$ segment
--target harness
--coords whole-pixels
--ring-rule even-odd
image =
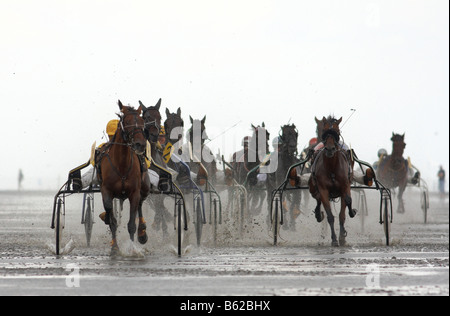
[[[137,154],[131,144],[136,134],[141,133],[145,136],[143,129],[138,126],[137,119],[138,113],[128,113],[123,115],[119,115],[120,120],[119,124],[120,128],[113,137],[111,141],[107,143],[98,150],[96,151],[95,160],[95,167],[97,170],[97,175],[100,182],[102,182],[101,162],[105,156],[107,157],[113,171],[118,175],[121,180],[122,186],[122,194],[125,194],[125,182],[132,170],[134,162],[134,154],[137,156],[140,162],[141,173],[144,171],[146,166],[144,158],[145,154],[141,155]],[[130,148],[130,154],[131,162],[129,165],[128,169],[123,176],[113,163],[109,154],[112,145],[117,145],[126,146]],[[135,115],[135,125],[130,125],[124,126],[123,124],[124,118],[128,115]],[[125,143],[114,142],[117,136],[117,132],[121,132],[121,135]],[[125,132],[125,127],[128,128],[134,126],[134,128],[130,131]]]
[[[322,155],[325,148],[324,147],[315,152],[312,158],[311,174],[313,179],[315,183],[317,182],[316,171],[316,169],[317,161],[320,155]],[[349,167],[348,170],[348,179],[351,180],[352,172],[351,162],[348,156],[348,152],[342,149],[338,149],[335,154],[336,154],[340,153],[345,159]],[[335,175],[334,173],[330,173],[330,177],[333,183],[335,180]]]

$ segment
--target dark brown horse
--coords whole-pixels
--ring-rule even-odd
[[[112,233],[111,252],[113,255],[118,253],[118,247],[116,238],[117,222],[113,212],[113,199],[116,198],[123,200],[128,199],[130,203],[130,218],[128,224],[128,230],[131,240],[134,241],[134,236],[136,232],[136,215],[139,214],[138,241],[143,244],[147,242],[146,226],[145,221],[142,215],[142,203],[149,194],[150,184],[146,166],[141,157],[144,153],[146,148],[146,140],[144,136],[144,121],[141,115],[141,106],[137,110],[128,106],[123,106],[119,99],[118,104],[121,112],[119,116],[120,120],[117,130],[111,141],[102,147],[98,155],[96,164],[99,169],[97,174],[101,183],[101,190],[104,208],[106,212],[105,219],[105,224],[109,224]]]
[[[184,121],[181,116],[181,110],[182,109],[178,108],[176,113],[171,113],[169,109],[167,107],[166,110],[166,119],[164,123],[165,130],[167,137],[168,141],[173,145],[174,145],[183,138],[184,128]],[[177,154],[181,155],[181,152]]]
[[[278,139],[279,143],[272,155],[276,154],[278,155],[277,166],[276,170],[269,174],[269,180],[268,184],[270,188],[269,192],[271,192],[284,182],[286,177],[287,172],[292,165],[300,161],[297,157],[298,153],[298,137],[299,135],[298,130],[294,124],[287,124],[282,126]],[[287,220],[283,227],[287,229],[295,230],[295,220],[300,214],[301,191],[297,190],[293,190],[288,194],[284,196],[288,198],[284,202],[286,205],[285,209],[288,213]],[[297,171],[296,169],[295,169],[295,176]],[[287,206],[287,202],[289,202],[289,206]]]
[[[399,202],[397,211],[403,214],[405,210],[402,196],[406,188],[408,181],[408,172],[409,174],[408,161],[402,157],[406,145],[404,139],[405,134],[401,135],[392,133],[391,141],[393,142],[392,154],[382,157],[377,170],[377,176],[379,181],[388,188],[392,189],[398,187],[398,202]]]
[[[150,167],[151,171],[159,177],[158,184],[155,190],[162,192],[169,190],[169,184],[167,174],[161,171],[162,170],[154,165],[164,168],[167,167],[163,157],[163,149],[158,141],[161,125],[161,116],[160,111],[161,103],[161,99],[159,99],[155,106],[146,107],[140,100],[139,103],[143,110],[143,116],[145,124],[145,134],[150,144],[151,152],[151,157],[152,163]],[[167,222],[172,221],[172,217],[164,204],[165,194],[155,194],[149,201],[154,207],[155,214],[153,226],[158,230],[161,228],[164,236],[168,236],[168,227]]]
[[[313,163],[311,176],[309,180],[309,190],[311,194],[317,201],[317,205],[315,209],[316,221],[321,222],[324,217],[320,209],[322,204],[326,212],[329,225],[331,229],[332,246],[345,245],[346,232],[344,227],[345,219],[345,210],[347,206],[349,210],[349,215],[353,218],[356,214],[356,210],[352,209],[351,186],[352,172],[352,168],[347,151],[342,150],[339,144],[340,134],[339,125],[342,121],[342,117],[338,120],[333,117],[322,118],[323,128],[322,139],[324,143],[324,147],[316,154]],[[334,217],[331,210],[330,200],[341,198],[341,207],[339,215],[340,229],[339,244],[337,240],[334,228]]]
[[[263,203],[266,195],[266,191],[270,189],[267,180],[262,186],[258,179],[259,169],[249,174],[250,171],[261,165],[266,154],[269,153],[269,142],[270,134],[265,127],[264,121],[261,126],[257,126],[251,125],[253,133],[252,137],[248,140],[248,147],[242,152],[237,152],[232,155],[233,178],[240,184],[246,184],[249,194],[248,200],[252,210],[255,215],[261,212]],[[269,194],[266,198],[270,198]]]
[[[161,99],[159,99],[155,106],[146,107],[140,100],[139,103],[142,110],[142,115],[144,120],[145,130],[144,128],[145,136],[152,146],[156,146],[158,140],[161,124],[161,117],[160,113]]]

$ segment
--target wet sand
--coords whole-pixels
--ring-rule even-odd
[[[218,228],[217,241],[213,241],[211,225],[205,224],[201,247],[196,247],[194,228],[190,226],[183,247],[183,256],[177,257],[175,249],[175,236],[173,224],[169,223],[169,236],[163,239],[162,232],[152,228],[154,213],[146,204],[145,214],[149,228],[149,243],[144,246],[130,242],[126,231],[127,211],[123,215],[119,240],[122,252],[119,257],[110,258],[109,229],[96,217],[102,210],[99,196],[95,202],[95,221],[91,247],[87,248],[81,217],[81,196],[73,196],[66,199],[66,222],[64,236],[65,253],[59,257],[54,254],[54,232],[50,227],[54,192],[0,192],[0,295],[175,295],[180,296],[329,295],[449,295],[449,199],[440,200],[437,195],[431,195],[428,224],[424,224],[416,191],[411,190],[405,194],[407,214],[394,214],[390,246],[385,245],[384,232],[378,221],[378,196],[368,196],[369,211],[362,224],[360,212],[354,219],[347,218],[347,246],[333,249],[327,227],[314,221],[311,204],[302,204],[302,214],[297,218],[295,231],[281,229],[279,245],[274,246],[263,215],[257,216],[247,223],[243,235],[239,235],[225,209],[226,198],[224,198],[224,221]],[[166,201],[171,213],[171,201]]]

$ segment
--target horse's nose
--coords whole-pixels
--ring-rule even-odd
[[[146,146],[145,142],[137,142],[134,144],[134,148],[137,154],[144,154],[146,149]]]
[[[326,151],[324,152],[326,152],[326,156],[328,157],[332,157],[336,151],[336,146],[332,145],[334,146],[331,146],[325,147]]]

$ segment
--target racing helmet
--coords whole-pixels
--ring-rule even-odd
[[[114,119],[116,120],[110,120],[107,124],[106,131],[108,136],[114,136],[115,133],[118,127],[119,121],[119,120]]]
[[[387,150],[383,148],[382,148],[380,149],[379,149],[377,154],[380,159],[381,157],[387,155]]]
[[[315,136],[313,139],[312,137],[309,141],[309,146],[313,146],[313,145],[317,144],[317,139]]]

